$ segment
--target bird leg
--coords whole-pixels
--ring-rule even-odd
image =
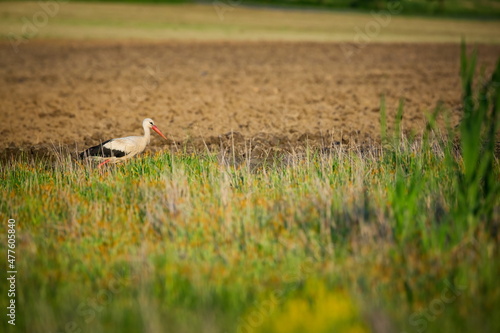
[[[111,159],[106,159],[106,160],[98,165],[98,168],[100,168],[105,164],[111,161]]]

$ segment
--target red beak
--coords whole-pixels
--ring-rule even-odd
[[[164,134],[160,131],[156,125],[153,125],[151,128],[159,135],[166,140],[168,140]]]

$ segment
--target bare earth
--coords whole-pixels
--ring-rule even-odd
[[[16,54],[7,42],[0,43],[0,150],[8,147],[27,148],[61,144],[77,150],[109,138],[142,134],[141,120],[150,116],[173,142],[166,143],[157,138],[152,139],[153,150],[189,141],[215,147],[227,132],[237,132],[237,139],[247,138],[278,146],[311,139],[322,145],[337,141],[362,142],[379,139],[380,97],[385,94],[390,124],[395,113],[399,99],[404,98],[403,129],[418,132],[423,128],[426,112],[430,111],[441,101],[450,110],[453,124],[458,122],[460,111],[459,46],[454,44],[369,44],[361,48],[351,44],[311,42],[256,42],[233,41],[224,42],[178,41],[160,42],[39,40],[25,43]],[[500,53],[500,45],[479,46],[479,63],[484,65],[488,74]]]

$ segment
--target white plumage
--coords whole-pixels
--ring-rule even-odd
[[[80,154],[80,158],[92,158],[104,161],[98,166],[100,167],[107,163],[116,163],[130,158],[144,151],[147,145],[150,141],[150,129],[152,129],[162,137],[167,140],[167,139],[150,118],[143,119],[144,136],[130,136],[122,138],[113,139],[103,142],[103,143],[89,148]]]

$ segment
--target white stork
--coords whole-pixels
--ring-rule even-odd
[[[98,167],[110,162],[115,163],[126,160],[144,151],[145,147],[150,141],[150,129],[152,129],[166,140],[168,140],[162,132],[158,128],[150,118],[145,118],[142,123],[144,130],[144,136],[130,136],[108,140],[98,145],[91,147],[79,154],[80,158],[83,159],[89,157],[103,161]]]

